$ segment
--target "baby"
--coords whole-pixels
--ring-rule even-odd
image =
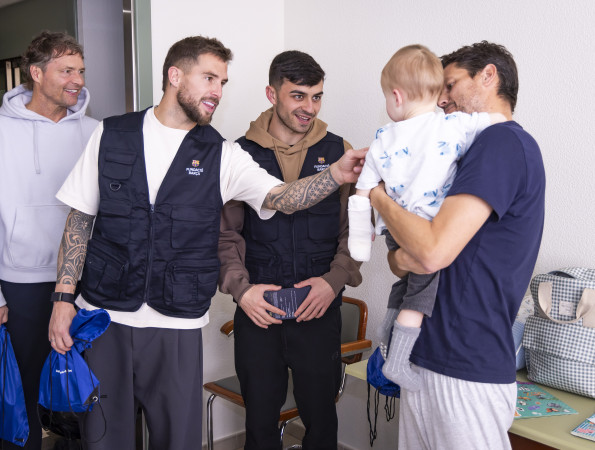
[[[386,110],[392,122],[379,129],[366,157],[366,161],[356,186],[356,194],[349,198],[349,248],[352,258],[361,261],[369,261],[373,227],[371,221],[370,190],[383,181],[388,195],[403,208],[431,221],[438,211],[454,179],[458,162],[479,133],[492,124],[507,120],[502,114],[475,113],[469,114],[457,112],[446,115],[435,107],[443,87],[443,69],[440,60],[426,47],[412,44],[397,51],[382,70],[381,85],[386,101]],[[419,334],[424,315],[431,316],[438,286],[439,272],[421,275],[410,273],[393,284],[389,297],[387,313],[377,335],[386,362],[383,368],[384,375],[405,389],[418,390],[420,386],[418,376],[409,363],[411,351]],[[380,215],[376,223],[376,233],[385,235],[389,250],[398,250],[398,245],[389,233]]]

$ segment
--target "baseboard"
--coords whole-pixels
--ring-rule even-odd
[[[291,423],[287,425],[285,433],[290,436],[301,441],[303,438],[305,432],[305,428],[300,419],[296,421]],[[358,450],[358,449],[339,442],[337,448],[339,450]]]
[[[236,450],[244,447],[245,439],[245,431],[238,432],[239,433],[222,438],[214,441],[213,445],[215,449],[220,450]],[[202,446],[202,450],[207,450],[207,443]]]
[[[340,443],[338,443],[338,450],[358,450],[357,448],[353,447]]]
[[[235,450],[243,448],[245,441],[245,431],[216,440],[213,444],[216,450]],[[290,445],[301,441],[304,435],[305,428],[301,421],[299,420],[288,424],[285,430],[284,440],[286,445]],[[349,446],[338,442],[338,450],[359,450]],[[207,450],[207,446],[205,443],[202,447],[203,450]]]

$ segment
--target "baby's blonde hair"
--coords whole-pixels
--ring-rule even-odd
[[[384,91],[389,91],[396,88],[401,89],[406,95],[409,100],[437,100],[442,91],[444,81],[442,64],[439,58],[425,46],[416,44],[403,47],[394,54],[382,70],[381,79],[381,86]]]

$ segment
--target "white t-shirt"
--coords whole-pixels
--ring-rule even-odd
[[[378,130],[366,156],[366,161],[355,188],[365,190],[374,188],[380,181],[384,181],[387,194],[406,209],[430,221],[437,213],[454,179],[458,161],[465,153],[480,132],[490,125],[489,113],[478,113],[468,114],[458,112],[446,115],[442,112],[429,112],[403,121],[390,123]],[[378,234],[386,228],[380,216],[377,221],[376,228]]]
[[[274,211],[261,208],[268,191],[284,182],[270,175],[256,163],[238,144],[225,141],[222,149],[220,179],[221,194],[223,203],[233,199],[245,202],[257,212],[262,219],[268,219],[274,215]],[[102,121],[93,133],[83,153],[56,196],[62,202],[86,214],[95,216],[98,212],[100,197],[98,182],[98,162],[99,146],[103,130]],[[154,203],[160,186],[184,138],[188,131],[166,127],[156,118],[153,107],[146,112],[143,125],[144,152],[147,171],[150,203]],[[144,303],[138,311],[127,312],[108,310],[113,322],[135,327],[150,327],[180,329],[192,329],[204,327],[209,321],[208,312],[200,318],[192,319],[176,318],[163,315]],[[76,303],[79,307],[91,310],[96,308],[79,296]]]

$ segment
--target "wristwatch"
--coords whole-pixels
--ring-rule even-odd
[[[75,302],[75,295],[70,293],[60,292],[53,292],[51,295],[51,302],[64,302],[72,304],[76,303]]]

